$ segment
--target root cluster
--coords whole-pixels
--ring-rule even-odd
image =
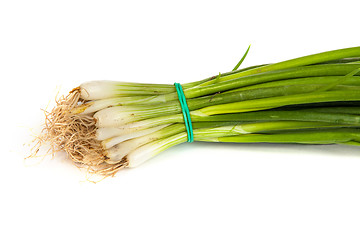
[[[56,152],[65,151],[70,159],[79,166],[86,168],[89,172],[108,176],[113,175],[119,170],[127,166],[127,161],[125,159],[115,164],[110,164],[106,162],[105,152],[100,141],[96,139],[96,129],[97,131],[96,121],[93,115],[77,114],[71,113],[71,110],[84,102],[80,97],[80,89],[75,87],[67,96],[63,96],[56,100],[56,106],[49,112],[45,110],[45,122],[43,130],[40,136],[38,137],[37,150],[45,143],[50,143],[51,147],[49,151],[53,156]]]

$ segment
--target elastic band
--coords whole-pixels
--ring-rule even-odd
[[[191,119],[189,110],[183,90],[181,84],[177,83],[174,83],[178,96],[182,111],[185,125],[187,133],[188,139],[187,141],[189,142],[193,142],[194,138],[193,137],[193,131]]]

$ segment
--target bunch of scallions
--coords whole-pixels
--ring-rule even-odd
[[[181,84],[191,118],[191,124],[194,140],[207,142],[262,143],[335,144],[360,145],[360,46],[320,53],[272,64],[259,65],[238,70],[249,49],[234,69],[230,72],[216,75],[199,81]],[[89,81],[75,88],[67,95],[57,99],[55,107],[46,113],[45,124],[36,149],[46,142],[50,142],[52,152],[65,151],[71,160],[93,172],[109,176],[126,167],[135,167],[171,147],[188,141],[189,130],[184,123],[184,117],[177,92],[173,84],[150,84],[110,81]]]

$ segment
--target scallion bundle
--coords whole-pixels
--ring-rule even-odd
[[[245,55],[233,71],[190,83],[183,84],[182,88],[185,99],[185,104],[189,111],[189,119],[184,121],[184,108],[179,101],[179,94],[173,84],[149,84],[109,81],[94,81],[85,83],[74,89],[66,96],[61,97],[52,111],[46,113],[46,119],[43,133],[39,139],[39,143],[50,142],[52,146],[52,151],[66,151],[70,159],[93,172],[105,175],[112,175],[122,168],[137,166],[166,149],[189,140],[189,133],[194,141],[252,143],[256,142],[314,144],[343,144],[360,145],[360,46],[311,55],[277,63],[260,65],[237,70]]]

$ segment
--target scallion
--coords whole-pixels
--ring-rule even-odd
[[[198,81],[182,85],[190,113],[194,137],[194,141],[252,143],[256,142],[314,144],[343,144],[360,145],[360,46],[315,54],[272,64],[264,64],[237,70],[249,49],[234,70]],[[39,143],[50,142],[53,147],[52,151],[65,151],[70,159],[93,172],[106,175],[112,175],[122,168],[137,166],[166,149],[187,141],[187,132],[178,95],[173,84],[149,84],[109,81],[93,81],[82,84],[67,95],[57,100],[57,105],[47,113],[43,132],[39,139]]]

